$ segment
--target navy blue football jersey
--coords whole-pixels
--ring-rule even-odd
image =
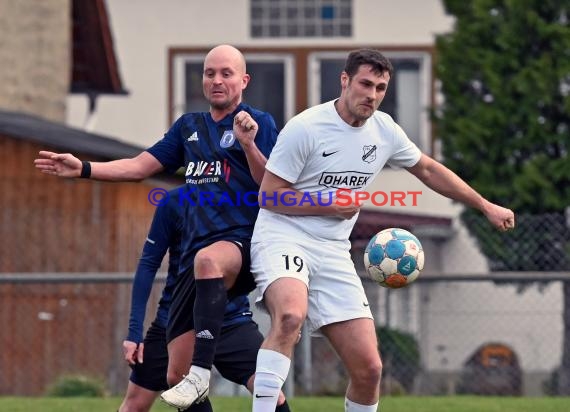
[[[258,185],[251,175],[245,153],[233,133],[233,121],[236,114],[243,110],[248,112],[259,125],[255,143],[259,150],[268,158],[276,141],[278,133],[274,120],[270,114],[252,108],[242,102],[234,112],[218,122],[214,121],[209,112],[187,113],[180,117],[160,141],[147,150],[170,172],[176,172],[180,167],[184,167],[186,186],[180,191],[179,202],[183,205],[185,216],[185,225],[182,243],[183,251],[180,269],[183,274],[191,270],[195,253],[200,249],[218,240],[250,240],[255,220],[259,211],[257,201]]]

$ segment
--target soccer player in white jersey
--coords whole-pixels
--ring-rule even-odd
[[[361,49],[350,53],[340,78],[341,94],[338,99],[310,108],[291,119],[283,129],[268,160],[259,198],[261,209],[255,225],[251,248],[252,268],[260,295],[259,301],[271,314],[271,328],[258,354],[253,399],[253,412],[274,412],[280,389],[288,374],[292,353],[305,317],[311,332],[320,331],[330,342],[346,367],[350,379],[345,398],[345,412],[369,412],[378,410],[380,381],[382,368],[372,316],[363,287],[350,256],[349,238],[361,205],[329,202],[337,188],[364,191],[385,164],[405,168],[429,187],[445,196],[481,211],[497,229],[506,230],[514,227],[514,215],[512,211],[487,201],[449,169],[421,152],[389,115],[377,110],[385,95],[393,70],[391,63],[377,50]]]

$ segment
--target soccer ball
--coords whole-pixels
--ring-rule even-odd
[[[366,271],[369,277],[384,287],[397,289],[404,287],[416,280],[424,266],[424,252],[420,242],[415,235],[403,229],[397,228],[391,228],[380,231],[369,242],[365,250],[364,257],[364,263]]]

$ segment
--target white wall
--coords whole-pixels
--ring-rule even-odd
[[[407,195],[402,206],[399,202],[394,202],[380,207],[372,205],[370,201],[365,203],[364,208],[373,210],[378,209],[386,212],[416,214],[428,214],[433,216],[454,218],[459,214],[462,209],[460,205],[452,203],[450,200],[438,194],[426,186],[414,176],[403,169],[397,170],[386,167],[372,183],[367,190],[372,193],[375,192],[384,192],[388,194],[395,192],[422,192],[416,196],[417,203],[416,207],[412,204],[413,199],[411,195]],[[377,198],[381,201],[381,196]]]
[[[562,325],[560,321],[560,315],[562,308],[560,282],[553,282],[540,291],[535,284],[523,292],[517,292],[517,285],[507,285],[498,287],[490,282],[480,283],[451,282],[449,283],[422,285],[422,299],[421,318],[423,357],[424,365],[429,369],[458,370],[480,345],[490,342],[500,342],[511,346],[518,355],[521,368],[527,371],[546,371],[554,369],[559,363],[561,358]]]
[[[354,37],[348,40],[330,39],[251,39],[249,33],[249,0],[210,0],[205,3],[198,0],[170,0],[163,2],[152,0],[106,0],[117,58],[124,86],[129,92],[129,96],[103,96],[99,98],[96,116],[91,121],[91,131],[107,135],[139,145],[148,146],[160,138],[168,128],[167,103],[167,49],[174,46],[183,47],[208,47],[223,43],[230,43],[239,46],[262,46],[343,44],[422,45],[433,45],[433,34],[451,28],[451,19],[445,16],[439,0],[401,0],[397,2],[386,0],[354,0]],[[76,127],[85,127],[88,101],[81,95],[71,95],[68,99],[67,123]]]

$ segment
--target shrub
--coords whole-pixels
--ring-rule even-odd
[[[62,397],[101,397],[105,396],[105,385],[102,380],[82,375],[68,375],[64,376],[60,376],[53,385],[51,385],[47,392],[47,396]]]
[[[378,327],[376,331],[379,343],[379,347],[382,357],[384,366],[383,369],[383,375],[390,379],[394,379],[402,385],[406,391],[412,390],[415,377],[420,369],[420,356],[418,344],[415,338],[411,334],[384,327]]]

